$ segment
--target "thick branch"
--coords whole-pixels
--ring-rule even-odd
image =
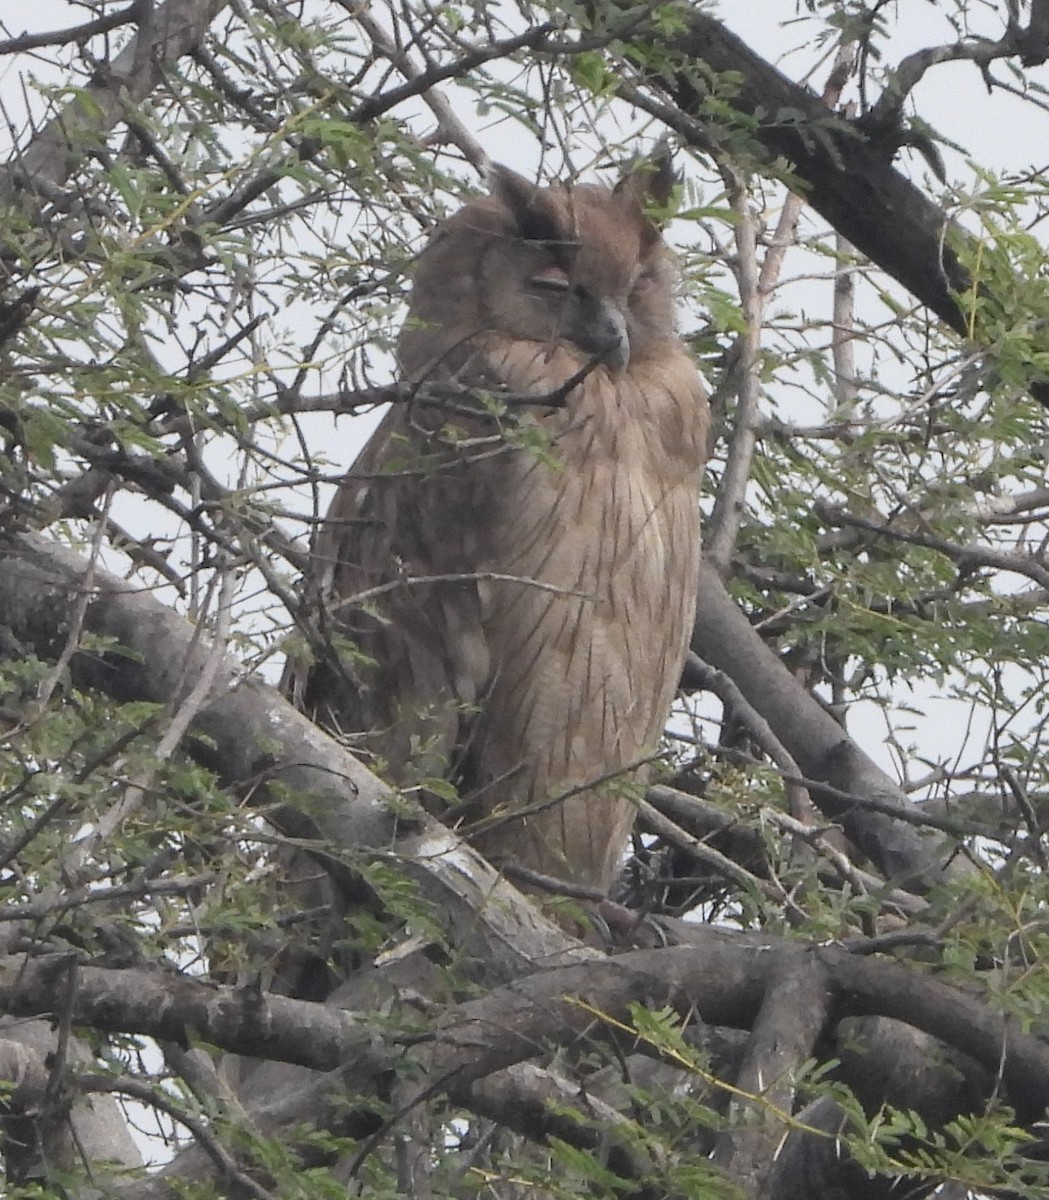
[[[807,971],[820,981],[820,1000],[809,1014],[809,1029],[851,1015],[893,1017],[962,1051],[1001,1081],[1022,1122],[1038,1119],[1049,1105],[1049,1047],[982,997],[970,995],[916,969],[883,959],[858,957],[837,946],[814,947],[696,927],[691,945],[639,951],[536,972],[446,1013],[432,1039],[416,1039],[416,1055],[436,1086],[466,1103],[474,1082],[538,1054],[551,1042],[565,1045],[580,1038],[619,1037],[633,1005],[668,1005],[707,1024],[747,1029],[759,1016],[775,971],[789,970],[799,980]],[[334,1007],[263,994],[254,988],[226,988],[149,970],[108,970],[84,965],[78,969],[72,1016],[75,1023],[183,1042],[192,1034],[224,1049],[323,1068],[354,1063],[354,1080],[362,1070],[380,1072],[404,1054],[401,1045],[379,1045],[372,1024]],[[9,1014],[35,1016],[54,1011],[57,971],[64,979],[69,959],[56,958],[21,961],[0,968],[0,1003]]]
[[[272,688],[251,677],[230,656],[223,656],[203,704],[196,713],[187,749],[226,785],[236,789],[282,833],[312,845],[341,890],[354,903],[370,898],[342,856],[360,850],[393,853],[396,834],[417,831],[412,843],[399,845],[396,860],[434,906],[434,915],[498,978],[519,972],[527,963],[582,951],[455,836],[422,814],[410,821],[392,812],[389,789],[350,754],[298,712]],[[83,617],[83,632],[115,641],[122,652],[105,657],[76,655],[71,663],[77,679],[120,700],[143,699],[171,706],[191,691],[207,667],[211,650],[200,631],[145,591],[96,568],[91,575],[90,599]],[[59,657],[85,584],[86,561],[40,536],[22,535],[0,541],[0,622],[12,635],[8,640],[49,661]]]
[[[770,968],[765,994],[736,1082],[738,1089],[757,1100],[734,1106],[739,1116],[748,1116],[741,1129],[731,1128],[722,1135],[712,1160],[740,1181],[754,1197],[766,1196],[765,1177],[775,1161],[777,1149],[787,1132],[783,1116],[793,1111],[798,1072],[810,1056],[826,1022],[831,999],[825,974],[795,952],[787,951],[775,956]]]
[[[892,166],[890,159],[804,87],[787,78],[710,15],[694,9],[687,16],[688,30],[675,36],[675,48],[683,57],[701,62],[717,73],[734,73],[739,87],[731,101],[733,108],[755,121],[750,136],[768,154],[767,165],[773,167],[777,158],[785,158],[800,181],[807,202],[842,235],[960,333],[968,333],[968,323],[954,293],[965,292],[971,282],[953,250],[943,242],[948,220],[944,212]],[[704,94],[696,71],[682,69],[673,76],[669,89],[675,102],[690,116],[703,117]],[[657,38],[648,35],[654,49]]]
[[[52,1022],[5,1015],[0,1021],[0,1079],[5,1087],[0,1136],[8,1183],[17,1179],[24,1168],[31,1176],[43,1159],[53,1168],[70,1167],[83,1159],[94,1163],[96,1181],[112,1169],[141,1166],[142,1157],[128,1129],[125,1115],[110,1096],[63,1095],[58,1107],[48,1099],[56,1077],[61,1082],[68,1066],[81,1070],[97,1062],[91,1048],[78,1038],[67,1039],[60,1049],[61,1035]]]
[[[642,25],[633,32],[632,45],[648,47],[661,62],[669,52],[689,64],[659,76],[657,88],[667,91],[685,117],[675,124],[672,112],[665,117],[691,145],[702,151],[709,151],[709,134],[704,124],[705,69],[734,78],[731,106],[745,118],[753,150],[769,173],[781,172],[784,158],[789,165],[793,184],[836,231],[954,329],[967,338],[972,335],[970,316],[958,298],[972,291],[974,281],[954,248],[970,240],[945,212],[891,164],[896,145],[869,139],[862,125],[845,121],[809,90],[786,77],[711,16],[693,7],[684,18],[688,28],[674,33],[672,46],[661,31]],[[1031,390],[1042,403],[1049,399],[1038,380]],[[631,0],[617,0],[619,10],[633,10]]]
[[[912,802],[884,772],[858,748],[839,723],[800,685],[739,611],[714,569],[706,564],[700,570],[699,601],[692,645],[701,658],[730,677],[753,708],[768,723],[809,780],[830,784],[836,791],[878,800],[880,808],[910,810]],[[813,799],[825,815],[842,824],[847,834],[890,880],[911,890],[926,890],[945,871],[966,870],[957,861],[946,867],[951,851],[941,840],[922,833],[885,812],[860,809],[833,793],[811,788]]]

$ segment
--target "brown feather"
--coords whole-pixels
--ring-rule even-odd
[[[406,378],[421,383],[438,380],[538,397],[554,393],[604,352],[612,329],[626,332],[558,407],[535,407],[524,419],[547,444],[537,451],[499,440],[492,420],[455,417],[456,437],[447,437],[448,415],[427,404],[392,409],[341,486],[314,549],[313,585],[325,599],[327,621],[375,662],[315,665],[302,697],[319,719],[347,730],[364,730],[401,781],[440,769],[453,772],[479,818],[475,841],[492,858],[607,890],[633,821],[633,803],[622,783],[638,777],[635,765],[655,750],[675,691],[693,618],[699,542],[698,494],[707,424],[706,396],[672,325],[672,271],[666,250],[639,205],[643,182],[613,190],[596,187],[541,190],[504,171],[493,195],[467,205],[445,223],[421,258],[399,356]],[[365,608],[349,598],[393,584]],[[568,288],[551,292],[550,276],[567,279]],[[587,786],[619,774],[618,785]]]

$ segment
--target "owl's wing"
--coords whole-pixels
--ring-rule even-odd
[[[450,440],[439,432],[449,416],[436,405],[397,405],[386,415],[339,487],[313,545],[302,594],[313,625],[310,661],[289,661],[281,687],[297,706],[327,728],[359,736],[358,745],[385,761],[391,777],[404,785],[422,777],[445,775],[487,684],[489,661],[478,589],[472,575],[478,550],[470,531],[470,512],[484,511],[487,474],[470,470],[472,458],[501,451],[491,424],[462,415],[469,398],[450,392],[459,436]]]
[[[312,536],[309,560],[300,582],[301,609],[299,622],[308,639],[309,646],[289,652],[280,683],[281,692],[298,708],[319,721],[330,705],[321,698],[341,682],[347,685],[346,703],[352,705],[355,689],[352,684],[352,672],[342,669],[337,649],[337,623],[333,624],[330,605],[335,594],[336,580],[342,573],[339,567],[340,557],[353,546],[354,517],[367,503],[367,478],[380,471],[384,450],[396,427],[397,411],[391,408],[362,448],[351,472],[341,481],[325,516]],[[351,556],[355,562],[362,556],[355,551]],[[355,591],[363,590],[363,582]]]

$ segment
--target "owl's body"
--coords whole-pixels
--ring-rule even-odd
[[[419,262],[409,323],[398,346],[401,367],[413,382],[452,381],[494,394],[554,399],[530,408],[509,438],[498,435],[494,421],[418,402],[392,410],[342,485],[315,546],[315,579],[339,628],[375,664],[314,670],[303,699],[319,718],[347,730],[365,729],[398,778],[450,771],[470,807],[475,843],[496,862],[510,860],[548,875],[607,890],[633,820],[629,781],[656,746],[676,688],[693,616],[699,541],[698,489],[706,435],[706,401],[695,371],[672,328],[671,272],[665,249],[640,206],[651,181],[630,175],[619,188],[538,189],[503,172],[494,195],[468,205],[442,226]],[[368,592],[367,609],[346,599]]]

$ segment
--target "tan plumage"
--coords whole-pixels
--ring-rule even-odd
[[[547,874],[607,889],[632,824],[632,803],[621,784],[581,787],[623,773],[655,749],[677,684],[693,614],[699,543],[698,492],[706,430],[706,400],[694,368],[672,328],[673,272],[663,242],[641,207],[648,199],[665,200],[671,180],[667,163],[629,173],[617,187],[538,188],[499,168],[492,195],[469,203],[441,226],[418,262],[408,323],[397,351],[405,378],[422,385],[453,381],[474,389],[451,403],[483,408],[478,391],[545,398],[590,366],[557,406],[513,407],[523,424],[502,435],[492,417],[463,415],[423,402],[394,406],[341,486],[315,545],[312,585],[321,598],[328,632],[351,638],[375,665],[346,657],[315,664],[298,697],[318,718],[345,731],[364,730],[400,781],[438,771],[454,776],[471,807],[477,845],[496,862],[510,860]],[[347,599],[376,589],[363,605]]]

